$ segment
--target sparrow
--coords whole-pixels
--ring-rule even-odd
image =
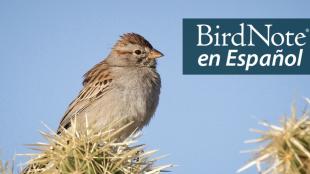
[[[88,125],[99,130],[108,126],[113,122],[119,121],[118,128],[130,123],[132,123],[123,130],[118,138],[126,138],[136,130],[140,130],[149,123],[158,105],[161,85],[161,80],[156,68],[156,59],[163,56],[161,52],[157,50],[141,35],[134,33],[127,33],[122,35],[113,47],[110,53],[107,57],[84,74],[83,87],[77,96],[68,107],[61,120],[57,133],[61,134],[64,129],[70,129],[72,125],[72,120],[76,120],[77,129],[81,131],[85,130],[85,117],[87,117]]]

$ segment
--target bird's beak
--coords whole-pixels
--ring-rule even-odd
[[[164,56],[161,52],[155,49],[152,49],[148,56],[149,59],[154,59],[159,58],[163,56]]]

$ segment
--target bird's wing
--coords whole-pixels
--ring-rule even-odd
[[[70,104],[68,108],[60,122],[60,124],[58,130],[58,134],[60,134],[63,129],[68,129],[71,125],[71,120],[99,98],[103,96],[110,88],[108,87],[112,84],[112,79],[108,64],[107,65],[104,61],[96,65],[84,75],[83,88],[80,92],[76,99],[73,100]]]

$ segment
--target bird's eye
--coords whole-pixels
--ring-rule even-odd
[[[140,55],[142,53],[141,50],[135,50],[134,53],[138,55]]]

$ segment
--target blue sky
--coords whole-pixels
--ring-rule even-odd
[[[290,105],[295,101],[301,110],[305,105],[303,97],[310,97],[310,76],[301,75],[279,76],[256,75],[241,76],[235,75],[201,76],[182,75],[182,18],[299,18],[310,18],[309,8],[310,1],[266,0],[243,0],[231,1],[227,0],[207,1],[119,1],[89,1],[71,0],[67,1],[55,0],[40,1],[36,0],[0,0],[0,77],[1,81],[0,90],[0,159],[11,159],[15,153],[23,153],[30,152],[22,144],[32,143],[42,140],[37,130],[43,130],[42,121],[55,130],[68,104],[77,94],[81,87],[82,75],[90,68],[108,54],[111,47],[122,33],[129,32],[137,32],[144,36],[159,50],[166,56],[159,60],[158,70],[161,75],[163,84],[159,107],[154,118],[149,126],[143,130],[144,134],[140,142],[147,144],[149,148],[161,149],[159,154],[170,154],[162,163],[173,163],[179,165],[172,171],[179,174],[202,173],[231,174],[249,159],[248,155],[240,154],[239,151],[251,147],[242,143],[245,140],[256,136],[247,130],[252,127],[259,128],[256,121],[264,119],[274,123],[284,114],[289,114]],[[254,174],[254,170],[250,170],[244,173]],[[18,164],[22,160],[18,156]]]

